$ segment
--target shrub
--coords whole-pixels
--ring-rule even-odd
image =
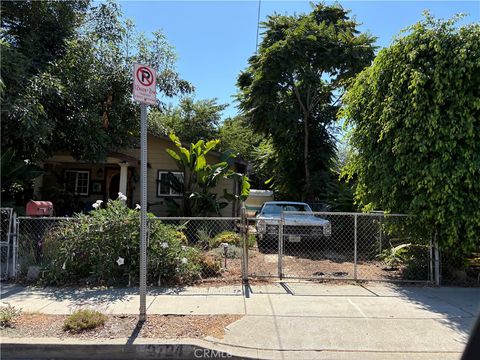
[[[403,279],[410,280],[428,280],[429,274],[429,249],[428,245],[412,244],[408,249],[406,256],[406,259],[404,263],[404,268],[402,274]]]
[[[82,309],[74,312],[64,320],[63,330],[75,333],[77,333],[88,330],[91,330],[104,325],[107,320],[107,316],[98,311],[93,310],[89,309]]]
[[[377,257],[382,261],[389,267],[392,269],[396,268],[402,264],[407,260],[408,248],[412,245],[409,243],[405,244],[401,244],[397,246],[390,248],[384,249]]]
[[[402,278],[406,280],[428,280],[429,263],[428,246],[424,245],[406,243],[408,244],[401,244],[395,247],[383,250],[381,254],[376,257],[380,258],[391,270],[401,268],[402,270]]]
[[[15,318],[19,316],[21,312],[21,310],[17,309],[13,306],[9,304],[6,305],[8,306],[4,306],[0,307],[0,326],[3,327],[10,327],[13,325]]]
[[[214,238],[210,239],[210,247],[212,248],[216,248],[221,245],[219,244],[225,243],[230,245],[241,246],[242,242],[242,238],[240,234],[234,232],[228,231],[223,231],[215,236]]]
[[[210,246],[211,238],[210,233],[206,230],[202,229],[198,229],[200,230],[197,230],[197,234],[196,238],[197,238],[196,246],[200,248],[208,249]]]
[[[247,243],[248,241],[248,247],[251,248],[255,246],[256,242],[256,236],[257,235],[249,233],[251,234],[248,234]]]
[[[212,277],[219,276],[221,272],[221,259],[215,256],[209,255],[203,255],[201,259],[201,273],[202,277]]]
[[[71,283],[86,283],[90,285],[131,285],[139,280],[139,225],[140,219],[138,211],[127,208],[121,201],[108,201],[107,207],[92,211],[89,215],[80,214],[71,219],[63,221],[57,226],[49,230],[45,236],[43,247],[42,272],[41,277],[44,283],[51,285],[61,285]],[[150,283],[189,283],[198,278],[200,273],[199,254],[197,249],[187,246],[185,235],[173,226],[164,224],[159,221],[150,221],[150,226],[148,250],[147,279]],[[154,216],[149,213],[149,219]]]
[[[243,249],[240,247],[229,245],[227,249],[226,257],[230,259],[237,259],[242,257],[242,255]],[[218,257],[220,258],[224,258],[225,257],[225,253],[223,247],[220,246],[219,248],[213,249],[213,253]]]

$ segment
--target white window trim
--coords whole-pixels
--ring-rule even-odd
[[[75,179],[75,183],[74,194],[78,195],[87,196],[89,195],[90,177],[90,173],[89,171],[77,170],[65,170],[65,179],[67,173],[74,173],[76,174]],[[79,173],[87,174],[87,191],[85,192],[81,192],[81,193],[77,191],[78,189],[78,174],[81,174]]]
[[[172,173],[174,175],[179,175],[183,176],[183,172],[176,171],[172,171],[158,170],[157,173],[157,197],[181,197],[182,195],[183,194],[176,193],[172,193],[172,189],[170,187],[169,192],[169,194],[165,194],[160,192],[161,190],[161,184],[160,179],[161,181],[161,175],[164,174]]]

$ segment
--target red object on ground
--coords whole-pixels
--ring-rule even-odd
[[[37,201],[31,200],[27,203],[26,208],[26,215],[29,216],[52,216],[54,208],[53,207],[53,203],[49,201]]]

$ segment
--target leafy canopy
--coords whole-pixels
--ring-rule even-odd
[[[165,109],[152,111],[149,115],[149,126],[151,131],[156,134],[163,135],[174,133],[186,142],[196,142],[199,140],[205,140],[215,138],[218,134],[218,128],[222,111],[226,108],[226,104],[218,104],[216,99],[208,99],[195,101],[193,97],[185,97],[180,100],[179,105],[175,107],[171,106]]]
[[[342,114],[351,130],[349,140],[355,151],[349,158],[344,173],[357,180],[356,201],[366,209],[377,209],[414,214],[419,228],[426,229],[432,233],[436,231],[441,245],[458,253],[480,249],[480,24],[474,24],[457,27],[455,18],[447,21],[435,20],[427,14],[426,19],[410,27],[404,35],[397,38],[391,46],[380,51],[372,66],[361,72],[344,97],[345,106]]]
[[[120,6],[112,1],[89,7],[87,2],[46,2],[32,1],[18,3],[2,2],[2,85],[2,149],[13,148],[20,159],[43,160],[58,150],[67,151],[77,158],[95,161],[101,160],[109,150],[116,150],[130,145],[132,137],[137,135],[139,126],[138,106],[131,101],[131,64],[136,61],[152,65],[158,70],[157,85],[162,97],[192,91],[190,84],[180,78],[175,70],[175,53],[160,31],[152,32],[150,38],[136,31],[131,20],[123,20]]]
[[[313,199],[318,198],[319,192],[326,188],[335,151],[335,143],[332,134],[337,108],[334,94],[338,94],[347,80],[369,64],[373,57],[373,38],[358,31],[356,22],[348,17],[348,12],[338,5],[330,6],[315,4],[311,13],[291,16],[274,14],[263,24],[265,30],[258,54],[249,58],[249,66],[238,78],[240,109],[256,131],[260,131],[271,137],[272,146],[278,155],[278,167],[276,173],[287,174],[273,179],[275,187],[294,197]]]
[[[251,162],[254,158],[254,150],[260,143],[264,136],[263,135],[253,131],[250,123],[242,116],[237,116],[232,118],[228,118],[223,121],[219,127],[218,132],[218,138],[220,141],[219,147],[223,150],[231,149],[242,159]]]

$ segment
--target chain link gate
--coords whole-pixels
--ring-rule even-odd
[[[296,212],[284,211],[279,219],[268,219],[261,221],[250,219],[250,229],[256,236],[256,246],[249,249],[249,276],[254,277],[268,277],[319,280],[341,279],[346,280],[433,282],[432,267],[432,247],[429,239],[414,239],[408,224],[408,216],[395,214],[387,215],[382,213]]]

